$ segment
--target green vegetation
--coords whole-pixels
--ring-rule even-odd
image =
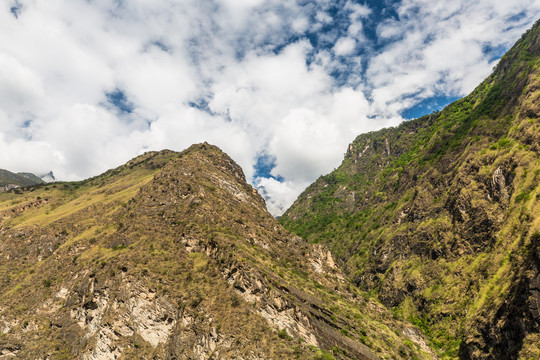
[[[478,335],[481,327],[492,330],[489,322],[506,299],[513,301],[511,297],[531,256],[524,252],[535,238],[529,234],[540,229],[539,188],[540,118],[540,24],[536,24],[501,60],[493,73],[468,96],[451,104],[443,110],[392,128],[361,135],[351,144],[341,166],[333,172],[318,179],[280,219],[280,223],[309,242],[327,244],[350,277],[361,289],[374,296],[394,312],[395,316],[418,326],[429,338],[441,358],[456,358],[461,351],[477,346],[470,342],[475,333],[483,341],[499,341],[497,335]]]

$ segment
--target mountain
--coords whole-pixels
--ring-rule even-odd
[[[44,182],[41,179],[33,174],[29,173],[13,173],[4,169],[0,169],[0,192],[24,186],[29,186],[39,184]]]
[[[39,177],[42,181],[48,183],[57,181],[52,171],[50,171],[50,172]]]
[[[328,246],[337,263],[360,289],[374,295],[399,318],[418,325],[428,337],[441,358],[486,359],[540,358],[540,182],[540,23],[536,23],[499,62],[493,73],[468,96],[451,104],[443,110],[391,128],[360,135],[350,144],[342,164],[330,174],[321,177],[304,191],[280,219],[281,224],[309,242]]]
[[[216,147],[205,143],[193,146],[180,153],[169,151],[147,153],[118,168],[82,182],[49,184],[0,195],[0,358],[37,359],[372,359],[398,358],[431,359],[433,354],[419,328],[396,318],[378,302],[349,283],[335,264],[330,253],[321,245],[310,245],[284,229],[267,211],[262,197],[246,182],[241,168]]]

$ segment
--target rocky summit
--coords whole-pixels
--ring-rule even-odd
[[[242,169],[215,146],[200,143],[180,153],[169,151],[148,153],[102,175],[82,182],[49,184],[0,194],[0,359],[324,359],[433,358],[434,353],[418,327],[396,318],[376,300],[350,283],[336,265],[330,252],[320,245],[311,245],[284,229],[266,210],[264,200],[245,180]]]
[[[360,135],[349,147],[342,165],[331,173],[321,177],[305,191],[280,220],[284,226],[309,242],[322,244],[329,247],[337,264],[360,289],[374,295],[398,318],[419,326],[441,358],[483,359],[540,359],[540,156],[540,23],[536,23],[501,60],[492,74],[468,96],[451,104],[443,110],[403,124],[397,127]]]

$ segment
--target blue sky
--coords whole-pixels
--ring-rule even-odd
[[[440,0],[363,1],[347,0],[163,0],[159,2],[94,0],[11,0],[0,3],[0,168],[39,173],[53,171],[59,180],[74,180],[96,175],[148,150],[181,150],[194,143],[206,141],[220,146],[242,166],[249,181],[266,197],[268,208],[275,216],[284,211],[307,185],[339,165],[348,144],[359,134],[392,125],[439,109],[472,91],[490,72],[502,54],[540,17],[540,0],[456,0],[451,2]]]

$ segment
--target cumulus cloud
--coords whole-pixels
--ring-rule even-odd
[[[40,174],[53,170],[60,180],[73,180],[93,176],[148,150],[181,150],[196,142],[210,141],[229,153],[243,168],[249,180],[265,195],[270,211],[280,215],[312,180],[338,166],[348,144],[360,133],[399,123],[402,111],[434,96],[462,96],[480,82],[501,55],[540,14],[540,4],[535,0],[502,1],[482,0],[478,1],[406,0],[392,2],[382,11],[350,0],[324,1],[249,0],[245,1],[180,0],[115,2],[104,0],[19,0],[0,3],[0,167],[16,171],[30,171]],[[257,167],[261,153],[273,159],[269,173],[259,173]]]
[[[349,37],[343,37],[338,40],[333,49],[334,53],[339,56],[342,56],[349,55],[354,52],[356,45],[356,41],[353,39]]]
[[[266,198],[266,204],[267,208],[272,214],[281,215],[285,209],[283,208],[285,203],[286,205],[292,204],[295,200],[300,192],[310,184],[310,182],[286,181],[279,181],[273,178],[256,178],[255,185],[259,188],[259,192]]]

